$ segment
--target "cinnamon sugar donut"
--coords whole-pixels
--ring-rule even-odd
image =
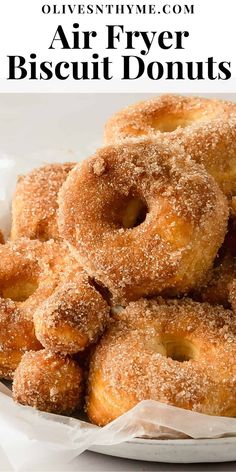
[[[88,383],[87,412],[92,422],[101,426],[107,424],[133,407],[140,401],[151,399],[201,413],[220,416],[236,416],[236,318],[232,311],[202,303],[198,303],[188,300],[183,301],[147,300],[142,299],[129,305],[117,318],[96,348],[91,361]]]
[[[55,282],[53,266],[54,254],[51,250],[54,251],[54,247],[47,243],[44,244],[39,241],[33,241],[23,238],[15,242],[8,242],[4,245],[0,245],[0,299],[11,299],[19,309],[24,312],[25,318],[32,320],[32,312],[39,302],[51,293],[55,286]]]
[[[13,300],[0,298],[0,378],[8,379],[12,379],[14,371],[19,363],[24,352],[30,350],[37,350],[41,348],[40,342],[36,339],[34,331],[34,326],[33,322],[26,318],[21,310]]]
[[[71,413],[80,406],[82,398],[83,376],[82,371],[78,364],[72,359],[44,350],[36,352],[27,352],[23,357],[14,375],[13,388],[13,398],[16,402],[36,408],[43,411],[61,414],[67,414]]]
[[[58,219],[59,229],[75,256],[88,273],[110,290],[114,301],[123,303],[137,299],[143,295],[184,293],[203,280],[225,236],[228,213],[226,200],[216,184],[203,168],[187,157],[182,150],[161,140],[148,140],[131,143],[125,143],[100,149],[95,155],[74,168],[59,192],[59,206]]]
[[[88,278],[81,270],[81,274],[76,273],[75,281],[67,280],[56,289],[53,293],[36,311],[34,317],[36,336],[44,347],[56,352],[67,354],[74,354],[85,349],[97,340],[98,337],[104,330],[109,318],[109,309],[108,305],[97,290],[93,287]]]
[[[62,259],[64,264],[66,260],[63,248],[52,241],[45,243],[29,240],[24,238],[15,242],[9,242],[4,245],[0,245],[0,377],[10,378],[24,352],[30,349],[39,349],[41,345],[35,336],[33,320],[33,315],[35,311],[46,298],[50,296],[57,286],[62,277],[63,270]]]
[[[224,116],[224,113],[220,118],[204,124],[201,128],[193,127],[187,133],[182,135],[180,130],[176,135],[175,142],[183,145],[187,153],[189,153],[195,161],[203,165],[206,169],[214,178],[224,193],[229,198],[229,202],[232,207],[231,199],[236,195],[236,104],[234,104],[235,108],[235,117],[227,120]]]
[[[105,144],[115,143],[128,138],[150,137],[161,135],[182,145],[195,161],[204,165],[208,171],[216,180],[226,195],[236,195],[236,103],[197,97],[184,97],[172,95],[163,95],[158,97],[132,105],[116,113],[107,123],[105,129]]]
[[[57,216],[57,207],[58,209],[57,199],[58,191],[65,180],[68,174],[75,164],[73,163],[67,163],[63,164],[50,164],[33,170],[24,176],[19,176],[12,204],[12,220],[11,239],[15,240],[22,237],[27,237],[31,239],[39,239],[43,241],[51,239],[58,239]]]

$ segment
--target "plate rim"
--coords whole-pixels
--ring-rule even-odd
[[[173,445],[195,446],[200,444],[204,446],[209,446],[209,442],[212,445],[216,445],[220,443],[226,443],[224,442],[232,443],[236,442],[236,435],[234,436],[227,436],[215,438],[180,438],[172,439],[164,438],[166,439],[137,438],[133,438],[124,442],[126,443],[144,445],[144,444],[155,445],[160,446],[158,445],[162,445],[169,446]]]

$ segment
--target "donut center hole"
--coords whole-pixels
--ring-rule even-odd
[[[122,226],[125,228],[132,228],[136,227],[140,225],[145,221],[148,210],[147,206],[145,202],[139,198],[131,198],[128,202],[123,212],[122,219]]]
[[[195,359],[196,355],[195,349],[193,345],[189,341],[185,340],[181,340],[183,341],[172,341],[166,342],[166,349],[167,357],[168,357],[176,361],[181,362],[187,361]]]
[[[182,362],[194,360],[198,357],[198,352],[194,344],[187,339],[177,338],[164,338],[157,340],[155,348],[156,352],[157,352],[166,357],[170,358],[175,361]]]
[[[6,299],[8,298],[16,302],[23,302],[27,300],[37,289],[38,288],[38,284],[37,280],[23,280],[15,282],[5,288],[1,292],[2,297]]]
[[[193,112],[189,113],[171,114],[152,119],[151,124],[150,122],[151,127],[164,133],[169,133],[174,131],[178,128],[185,128],[189,126],[194,122],[200,121],[204,121],[206,119],[206,115],[198,112]],[[212,118],[209,116],[208,114],[208,118]]]

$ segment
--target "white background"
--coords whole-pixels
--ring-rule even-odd
[[[26,160],[40,155],[46,162],[49,158],[51,153],[56,154],[58,161],[67,160],[81,160],[93,153],[97,147],[102,145],[103,139],[103,128],[105,123],[110,116],[121,108],[141,100],[152,97],[152,94],[123,93],[108,95],[102,94],[0,94],[0,151]],[[236,101],[236,94],[203,94],[207,97],[225,99]]]
[[[235,23],[236,13],[236,0],[161,0],[155,1],[147,0],[146,3],[154,3],[161,7],[163,3],[176,4],[194,4],[196,13],[192,15],[101,15],[42,15],[41,10],[43,3],[59,4],[64,3],[76,3],[66,1],[20,0],[1,0],[0,13],[0,91],[4,92],[19,91],[26,91],[109,92],[147,92],[176,91],[229,92],[236,91],[236,59],[235,55],[236,33]],[[212,55],[216,61],[232,61],[232,79],[225,81],[153,81],[144,76],[138,80],[123,81],[119,79],[121,72],[121,63],[120,56],[125,43],[121,43],[121,50],[108,53],[114,62],[113,73],[115,78],[110,81],[75,81],[71,80],[61,81],[54,79],[47,81],[33,80],[7,81],[8,71],[8,64],[7,55],[22,55],[28,58],[30,53],[36,53],[39,61],[51,60],[55,63],[62,60],[73,61],[89,60],[91,55],[90,51],[67,51],[59,49],[52,51],[47,50],[57,29],[58,24],[62,24],[70,39],[73,22],[79,22],[81,30],[97,30],[99,36],[95,40],[94,52],[98,52],[101,57],[107,55],[104,32],[104,24],[124,24],[127,30],[143,30],[164,31],[188,30],[191,37],[186,39],[186,49],[182,51],[170,50],[164,51],[157,47],[152,49],[147,58],[148,62],[155,60],[162,61],[203,61]],[[137,38],[137,50],[141,50],[142,46]],[[83,3],[95,3],[94,0],[88,1],[84,0]],[[99,3],[116,3],[111,0]],[[128,3],[126,0],[118,3]],[[139,0],[135,3],[145,3]]]

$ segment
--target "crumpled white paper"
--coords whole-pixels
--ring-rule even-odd
[[[0,444],[14,470],[25,472],[29,471],[56,470],[65,470],[66,465],[76,457],[90,447],[96,445],[114,445],[136,437],[175,438],[215,438],[225,436],[236,436],[236,418],[213,417],[185,410],[153,401],[143,401],[127,413],[103,428],[98,427],[78,418],[72,418],[40,412],[29,407],[25,407],[15,404],[11,397],[11,390],[0,382]],[[15,187],[17,176],[45,163],[45,156],[41,157],[35,155],[32,159],[25,160],[4,155],[0,153],[0,227],[7,237],[10,226],[10,215],[11,197]],[[50,152],[47,156],[47,162],[55,162],[71,160],[71,156],[61,155],[54,155]]]

